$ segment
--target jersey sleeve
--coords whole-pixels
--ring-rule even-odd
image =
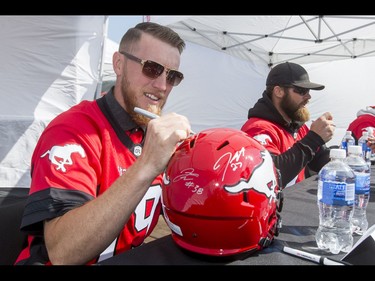
[[[98,185],[97,179],[100,178],[100,142],[97,135],[93,133],[94,128],[88,124],[78,124],[74,123],[71,125],[56,124],[49,127],[44,131],[34,151],[32,158],[30,195],[27,201],[21,226],[22,229],[31,232],[37,232],[42,230],[42,222],[46,219],[51,219],[55,217],[60,216],[72,209],[82,205],[96,197]]]
[[[266,148],[270,153],[278,156],[281,152],[279,148],[282,147],[282,140],[279,135],[280,130],[274,124],[267,122],[255,121],[257,122],[250,122],[249,120],[242,126],[241,130],[245,132],[250,136],[256,140]]]

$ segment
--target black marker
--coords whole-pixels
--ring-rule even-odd
[[[313,254],[300,250],[295,249],[285,246],[283,247],[283,251],[292,255],[306,259],[314,262],[319,264],[326,265],[349,265],[348,263],[341,261],[337,261],[329,258]]]

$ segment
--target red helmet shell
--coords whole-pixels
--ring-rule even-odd
[[[162,203],[165,219],[172,232],[172,236],[175,242],[184,249],[201,254],[216,256],[226,256],[260,249],[273,239],[278,219],[277,210],[279,189],[276,170],[269,152],[261,145],[242,131],[228,128],[215,128],[202,131],[182,142],[170,160],[163,177],[162,192]]]

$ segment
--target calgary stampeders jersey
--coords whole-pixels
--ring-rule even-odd
[[[50,123],[42,134],[32,156],[31,174],[32,178],[29,197],[25,209],[21,229],[29,232],[28,245],[17,258],[16,264],[49,264],[48,256],[42,235],[44,220],[60,216],[70,210],[80,206],[104,193],[118,177],[122,175],[135,161],[142,147],[141,139],[135,139],[142,129],[138,128],[115,100],[111,91],[97,101],[84,101],[58,116]],[[94,263],[135,247],[140,246],[156,226],[161,210],[160,198],[161,194],[161,174],[154,181],[115,241],[98,257],[88,263]],[[129,148],[121,134],[126,134],[137,144],[135,149]],[[115,120],[124,121],[116,124]]]
[[[241,130],[245,132],[256,140],[266,148],[271,154],[275,155],[279,155],[285,152],[291,148],[295,143],[305,137],[308,132],[308,127],[304,124],[293,134],[289,131],[279,124],[273,123],[267,120],[260,118],[253,117],[253,118],[247,120],[247,122],[242,126]],[[303,168],[295,178],[290,182],[285,184],[288,186],[301,181],[305,178],[304,174],[306,170]]]

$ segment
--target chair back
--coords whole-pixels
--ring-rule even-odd
[[[27,242],[27,235],[20,231],[20,227],[24,209],[29,189],[27,188],[0,188],[0,265],[13,265],[19,254]]]

